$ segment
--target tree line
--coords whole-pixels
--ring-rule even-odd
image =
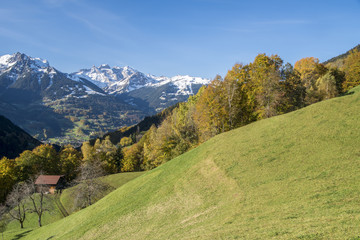
[[[139,141],[132,145],[123,149],[123,155],[121,171],[135,171],[152,169],[193,148],[216,135],[258,120],[290,112],[320,101],[332,98],[343,94],[353,87],[360,84],[360,52],[355,50],[350,53],[341,69],[321,64],[317,58],[311,57],[301,59],[293,66],[288,63],[284,64],[283,60],[277,55],[258,54],[254,61],[246,65],[242,64],[235,64],[225,77],[218,76],[207,86],[202,87],[196,95],[189,98],[187,102],[181,103],[171,112],[159,126],[153,125],[143,136]]]
[[[360,52],[355,49],[348,55],[342,68],[327,66],[320,63],[318,59],[311,57],[302,59],[296,62],[294,66],[288,63],[284,64],[283,60],[277,55],[260,54],[249,64],[235,64],[228,72],[224,78],[217,75],[210,84],[201,88],[196,95],[190,97],[187,102],[181,103],[165,111],[161,116],[161,123],[157,122],[149,130],[142,132],[133,130],[129,136],[120,134],[121,138],[111,138],[111,134],[102,139],[83,143],[80,153],[69,145],[57,152],[49,145],[42,145],[31,151],[25,151],[15,159],[1,158],[0,163],[0,182],[2,186],[0,193],[0,200],[3,201],[15,183],[26,180],[40,172],[48,174],[64,174],[68,180],[74,179],[78,174],[80,165],[88,161],[99,161],[107,174],[128,171],[135,171],[151,169],[181,154],[218,134],[250,123],[254,121],[293,111],[311,104],[340,95],[355,86],[360,84]]]

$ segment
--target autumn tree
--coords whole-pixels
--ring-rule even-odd
[[[281,86],[283,90],[284,94],[282,105],[282,112],[284,113],[296,110],[305,106],[306,88],[301,80],[300,73],[296,70],[295,70],[291,64],[287,63],[283,67],[281,71],[282,77]]]
[[[228,118],[230,129],[241,126],[256,120],[256,116],[255,112],[256,106],[256,97],[254,91],[254,86],[251,81],[250,74],[250,65],[235,64],[227,73],[224,80],[223,86],[226,92]]]
[[[143,160],[141,164],[141,168],[148,170],[152,169],[158,166],[157,160],[159,159],[160,150],[158,147],[157,131],[157,127],[153,124],[147,132],[143,136],[139,143],[128,148],[124,150],[124,160],[123,171],[129,171],[130,169],[134,169],[135,163],[140,161],[138,156],[140,148],[136,145],[142,144],[143,154]]]
[[[327,68],[322,64],[319,63],[319,59],[312,57],[308,57],[299,60],[296,62],[294,68],[300,73],[300,77],[306,89],[306,98],[305,100],[307,104],[311,104],[317,102],[322,99],[320,95],[319,97],[317,86],[317,80],[327,72]]]
[[[346,75],[346,81],[345,81],[343,86],[345,91],[346,91],[358,85],[360,85],[360,51],[357,49],[353,49],[350,53],[345,60],[345,63],[343,69]]]
[[[87,141],[88,142],[83,142],[82,147],[81,145],[81,150],[83,157],[84,160],[89,160],[93,159],[95,154],[95,150],[93,146]]]
[[[316,80],[324,73],[321,71],[322,67],[320,67],[319,59],[317,58],[311,57],[307,57],[301,59],[296,62],[294,68],[300,73],[300,77],[306,88],[307,89],[314,88],[315,86]]]
[[[229,128],[227,118],[228,114],[226,110],[224,102],[226,101],[225,92],[222,88],[222,83],[223,79],[219,76],[216,76],[214,80],[207,86],[199,97],[198,101],[196,105],[196,110],[193,116],[198,130],[199,130],[199,141],[203,142],[216,135],[227,130]]]
[[[179,155],[185,152],[189,149],[198,144],[199,139],[199,135],[196,124],[194,120],[193,115],[197,109],[195,107],[197,103],[199,95],[189,97],[188,101],[184,103],[179,104],[177,108],[174,109],[168,120],[168,125],[170,125],[172,136],[168,137],[172,143],[176,142],[176,146],[172,150],[171,156]]]
[[[232,129],[236,127],[240,126],[247,122],[248,116],[248,111],[246,105],[247,100],[247,96],[245,92],[244,93],[245,85],[249,81],[248,74],[248,66],[244,66],[241,64],[235,64],[227,73],[223,83],[223,87],[226,93],[225,98],[226,96],[226,111],[228,115],[229,128]]]
[[[329,72],[319,78],[316,83],[317,88],[319,92],[319,95],[321,99],[329,99],[334,97],[338,95],[338,92],[336,86],[336,81],[334,76]]]
[[[116,150],[112,151],[108,159],[107,160],[107,165],[105,168],[105,170],[109,173],[117,173],[121,172],[121,170],[123,163],[124,156],[123,152],[123,148],[120,146],[116,146]]]
[[[52,146],[48,144],[44,144],[37,147],[32,151],[36,156],[35,160],[36,162],[37,168],[38,168],[36,173],[43,172],[46,174],[58,174],[61,170],[59,156],[57,152]]]
[[[131,138],[129,137],[125,137],[121,138],[120,142],[120,146],[124,147],[127,146],[131,146],[129,145],[133,144],[133,142]]]
[[[252,94],[253,101],[256,101],[256,114],[259,119],[266,118],[277,115],[278,107],[280,103],[282,95],[280,85],[281,76],[280,71],[283,61],[278,55],[268,56],[265,54],[260,54],[255,58],[254,62],[250,64],[250,72],[249,70],[250,80],[248,84],[247,83],[249,93]]]
[[[6,198],[7,195],[11,190],[13,186],[16,182],[17,178],[16,164],[14,160],[3,157],[0,161],[0,187],[1,185],[0,192],[0,202],[3,202]]]
[[[337,68],[331,68],[328,70],[332,76],[334,76],[336,84],[336,89],[338,94],[343,94],[345,91],[344,87],[344,83],[346,80],[345,72]]]
[[[15,159],[16,163],[19,167],[18,178],[21,181],[25,181],[31,177],[29,176],[33,176],[42,170],[42,162],[40,161],[39,160],[38,156],[31,151],[27,150],[24,151],[24,152],[20,154],[20,156]]]
[[[137,143],[129,147],[124,149],[123,151],[124,157],[122,164],[121,171],[124,172],[138,171],[141,170],[141,166],[144,159],[143,154],[144,147],[143,149],[143,144]]]
[[[82,156],[80,152],[75,149],[70,145],[66,145],[66,146],[62,148],[59,154],[60,160],[61,169],[61,173],[65,175],[65,177],[68,181],[73,180],[77,176],[79,168],[82,162]]]

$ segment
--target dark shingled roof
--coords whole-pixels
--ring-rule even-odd
[[[63,175],[41,175],[36,179],[35,184],[42,185],[40,184],[49,185],[56,185],[61,177],[63,177]]]

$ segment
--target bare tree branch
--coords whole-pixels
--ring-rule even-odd
[[[26,213],[29,211],[26,208],[27,197],[29,196],[29,192],[27,188],[25,183],[21,182],[15,185],[12,191],[8,196],[6,201],[6,205],[10,208],[9,212],[8,212],[12,219],[19,221],[21,229],[22,227],[23,229],[23,224],[26,218]]]
[[[33,213],[36,213],[38,216],[38,222],[40,228],[42,225],[42,217],[44,212],[49,211],[45,206],[47,195],[45,194],[47,191],[47,186],[41,185],[36,186],[34,181],[33,180],[29,180],[26,185],[27,189],[29,193],[29,199],[31,200],[33,209],[29,210]]]
[[[80,174],[76,181],[79,185],[77,191],[77,198],[76,196],[75,201],[74,208],[83,208],[92,205],[94,199],[100,194],[108,189],[109,185],[104,183],[100,180],[98,178],[104,175],[104,172],[101,163],[96,161],[88,162],[83,164],[80,168]]]

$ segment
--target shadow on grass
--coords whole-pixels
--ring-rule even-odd
[[[17,240],[20,239],[32,231],[33,230],[29,230],[18,234],[14,236],[15,237],[11,239],[13,240]]]

